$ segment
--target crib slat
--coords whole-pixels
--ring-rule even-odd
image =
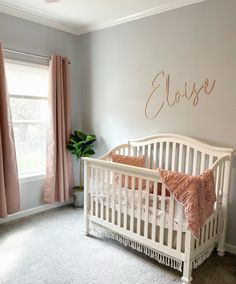
[[[168,165],[169,167],[169,147],[170,143],[168,142],[166,142],[166,146],[165,157],[165,169],[168,170],[169,169]]]
[[[146,153],[145,148],[146,148],[144,144],[142,147],[142,155],[145,156],[146,155],[145,151]]]
[[[204,172],[205,164],[205,153],[201,152],[201,162],[200,169],[200,173],[203,173]]]
[[[175,161],[176,149],[176,144],[177,143],[173,142],[172,147],[172,157],[171,166],[171,170],[174,171],[175,169],[175,165],[176,159]]]
[[[159,168],[162,168],[163,152],[163,142],[160,142],[160,148],[159,152],[160,150],[159,155]]]
[[[188,145],[186,148],[186,156],[185,169],[185,173],[189,174],[187,173],[189,173],[189,160],[190,152],[190,148]]]
[[[142,180],[143,179],[139,178],[138,185],[138,195],[137,206],[138,204],[137,213],[137,234],[140,235],[141,235],[141,227],[142,207],[141,209],[142,205]]]
[[[210,233],[210,237],[211,239],[214,235],[215,220],[215,213],[212,214],[212,219]]]
[[[116,195],[115,197],[116,191],[116,176],[115,172],[113,172],[112,185],[112,223],[115,224],[115,211],[116,199],[115,201],[116,197],[115,199]]]
[[[134,201],[135,195],[135,179],[132,175],[131,188],[131,208],[130,212],[131,210],[130,215],[130,231],[133,232],[134,230],[134,209],[135,199]]]
[[[129,155],[130,157],[131,153],[131,147],[130,144],[127,148],[127,155]]]
[[[137,153],[138,150],[136,149],[138,148],[132,145],[131,147],[130,145],[130,154],[131,156],[135,156],[135,151]]]
[[[221,165],[219,165],[216,170],[215,185],[216,195],[218,199],[220,187],[220,181],[221,169]]]
[[[194,149],[193,156],[193,164],[192,175],[196,175],[197,173],[197,151],[198,150]]]
[[[110,200],[110,171],[107,171],[107,185],[106,200],[106,221],[109,222],[109,216]]]
[[[161,208],[160,225],[160,244],[163,244],[164,242],[164,234],[165,218],[165,201],[166,203],[165,193],[166,189],[163,183],[162,184],[161,204]]]
[[[118,205],[117,212],[118,218],[117,216],[118,220],[118,226],[121,227],[121,214],[122,210],[121,203],[122,185],[122,178],[121,174],[119,174],[118,187]]]
[[[155,241],[156,241],[156,223],[157,219],[156,221],[157,215],[156,217],[157,209],[157,182],[154,182],[154,186],[153,199],[153,212],[152,227],[152,240]]]
[[[210,230],[211,216],[210,216],[207,222],[206,233],[206,237],[205,242],[208,243],[209,243],[209,236]]]
[[[172,248],[173,232],[173,228],[174,212],[174,197],[171,193],[170,200],[169,210],[168,219],[168,247],[171,248]]]
[[[124,228],[127,229],[127,222],[128,206],[128,190],[129,192],[128,185],[128,177],[129,176],[125,175],[125,197],[124,204],[125,202],[124,215]]]
[[[179,148],[179,157],[178,161],[179,159],[178,167],[178,171],[181,172],[182,171],[182,167],[183,153],[183,144],[178,144],[180,145]]]
[[[199,233],[199,239],[197,239],[197,247],[200,247],[201,245],[201,240],[202,232],[202,228]]]
[[[148,144],[148,157],[147,166],[150,170],[151,168],[151,144]]]
[[[95,187],[96,187],[94,176],[94,169],[95,168],[91,167],[91,181],[92,185],[91,196],[91,216],[95,215],[94,214],[94,199],[96,191]]]
[[[183,207],[181,211],[180,209],[180,215],[179,217],[180,219],[177,225],[177,245],[176,247],[177,251],[181,252],[179,251],[181,251],[182,239],[182,232],[183,216]],[[181,206],[182,208],[182,205]]]
[[[200,232],[200,236],[198,240],[198,245],[199,247],[203,245],[204,244],[203,240],[204,241],[205,225],[201,228]]]
[[[157,168],[157,143],[154,143],[153,158],[153,164],[152,168],[155,169]]]
[[[219,170],[218,174],[219,178],[217,190],[217,192],[216,196],[218,197],[220,194],[221,191],[222,193],[223,183],[223,173],[224,175],[223,170],[224,170],[223,168],[224,164],[223,163],[219,165]]]
[[[145,197],[145,215],[144,232],[144,237],[147,238],[148,238],[148,228],[149,212],[149,195],[150,185],[150,181],[148,180],[146,180],[146,184]]]
[[[100,172],[101,176],[101,201],[100,212],[100,216],[103,221],[104,219],[104,171],[103,168]]]
[[[98,206],[99,202],[99,170],[100,169],[96,168],[95,173],[96,187],[95,185],[96,191],[96,197],[95,201],[96,199],[95,206],[95,216],[98,217],[98,211],[99,207],[98,209],[99,204]]]

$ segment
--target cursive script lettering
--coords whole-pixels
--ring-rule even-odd
[[[164,71],[160,71],[154,78],[152,82],[152,89],[150,93],[146,102],[145,109],[145,115],[147,119],[153,120],[162,110],[166,106],[173,107],[177,105],[180,101],[184,99],[188,101],[192,100],[193,107],[199,103],[200,95],[210,95],[215,87],[215,79],[210,83],[209,79],[205,79],[201,84],[194,83],[189,87],[188,83],[185,81],[183,90],[178,90],[171,95],[170,92],[170,74],[165,75]],[[154,114],[150,112],[150,106],[154,107],[153,106],[153,101],[156,105]],[[161,89],[161,84],[163,86]]]

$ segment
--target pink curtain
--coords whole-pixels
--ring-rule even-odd
[[[46,180],[44,188],[44,201],[51,203],[57,201],[61,202],[68,201],[70,196],[72,195],[72,161],[71,154],[67,151],[66,146],[71,133],[71,106],[69,82],[69,64],[68,59],[60,56],[55,56],[53,55],[50,62],[49,95],[48,140],[47,161],[47,167]]]
[[[20,210],[20,204],[19,185],[17,168],[15,147],[14,140],[13,129],[11,120],[11,116],[6,80],[5,72],[3,54],[2,45],[0,42],[0,218],[6,217],[9,213],[10,214],[14,213]]]

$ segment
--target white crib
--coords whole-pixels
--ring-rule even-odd
[[[129,141],[128,144],[122,144],[112,150],[100,159],[84,158],[85,166],[84,178],[85,186],[85,195],[84,206],[86,234],[96,232],[103,236],[112,238],[155,259],[159,262],[184,272],[181,279],[183,283],[191,283],[192,279],[191,274],[192,270],[200,265],[205,259],[209,257],[216,243],[218,244],[218,255],[223,256],[225,249],[227,210],[227,204],[230,174],[232,149],[215,147],[190,138],[173,134],[159,134],[157,135]],[[157,168],[177,171],[194,175],[198,175],[208,168],[213,170],[215,181],[216,201],[213,214],[208,218],[201,230],[200,237],[196,241],[186,226],[182,205],[176,200],[173,195],[167,196],[165,187],[161,182],[157,172]],[[145,168],[141,168],[110,162],[111,153],[134,156],[145,155]],[[128,180],[131,176],[132,186],[128,189]],[[135,189],[135,182],[138,178],[138,189]],[[151,182],[154,186],[151,194],[150,189]],[[144,180],[146,184],[145,190],[142,189]]]

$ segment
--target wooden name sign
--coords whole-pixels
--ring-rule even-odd
[[[151,120],[158,116],[158,115],[162,110],[165,106],[168,107],[174,107],[180,102],[184,100],[192,101],[193,106],[195,106],[199,103],[200,95],[210,95],[215,87],[215,79],[211,82],[206,78],[202,83],[196,84],[198,83],[189,84],[185,81],[183,90],[177,90],[172,94],[170,94],[170,74],[165,75],[164,71],[159,72],[154,78],[152,82],[152,89],[146,102],[145,109],[145,117]],[[155,98],[156,110],[154,113],[150,113],[149,108],[152,104],[152,106]],[[160,88],[161,82],[164,86],[162,91]],[[158,99],[157,99],[153,96],[158,96]]]

